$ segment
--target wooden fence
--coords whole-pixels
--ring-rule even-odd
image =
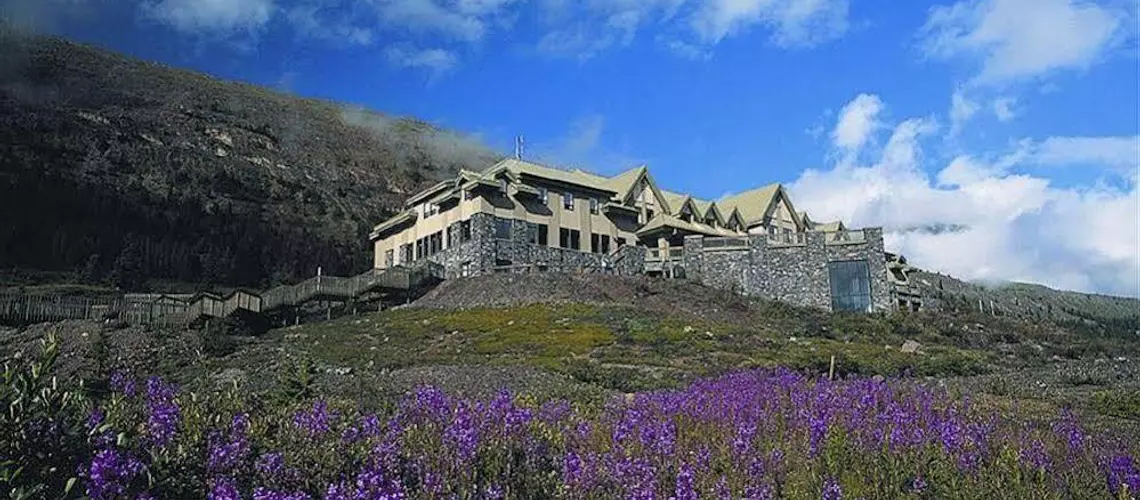
[[[113,296],[89,297],[11,293],[0,293],[0,322],[27,324],[31,323],[75,319],[105,319],[114,318],[133,324],[183,325],[203,317],[225,317],[241,309],[255,313],[265,313],[284,307],[297,306],[312,300],[351,300],[377,290],[414,290],[430,285],[443,278],[442,266],[432,263],[424,263],[412,268],[398,267],[382,270],[371,270],[353,277],[318,276],[293,285],[279,286],[263,292],[238,290],[226,295],[203,293],[193,295],[129,294]]]

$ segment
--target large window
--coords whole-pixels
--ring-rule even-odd
[[[501,239],[509,239],[511,236],[511,219],[495,219],[495,230],[494,237]]]
[[[528,239],[529,243],[545,246],[547,245],[547,236],[548,226],[544,224],[527,223],[528,235]]]
[[[829,272],[833,311],[869,312],[871,308],[871,300],[870,277],[867,261],[863,260],[829,262]]]
[[[610,239],[609,235],[595,233],[591,233],[591,252],[594,253],[608,254],[610,250]]]
[[[472,235],[471,228],[471,224],[469,220],[465,220],[460,222],[460,242],[466,242],[471,240]]]
[[[580,249],[580,231],[572,229],[562,228],[560,230],[560,240],[559,244],[561,248],[575,249],[576,250]]]
[[[394,260],[395,256],[394,254],[394,250],[386,250],[384,260],[386,268],[394,266]]]

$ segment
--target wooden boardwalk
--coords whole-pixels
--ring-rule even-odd
[[[438,282],[443,276],[442,268],[434,263],[411,268],[398,267],[382,270],[371,270],[353,277],[317,276],[296,284],[279,286],[262,292],[246,290],[237,290],[225,295],[205,293],[191,295],[129,294],[96,298],[37,294],[0,293],[0,322],[22,324],[73,319],[93,319],[116,318],[130,324],[150,324],[170,326],[186,325],[201,318],[222,318],[241,310],[261,314],[288,307],[295,307],[314,300],[351,301],[373,292],[390,291],[414,291]]]

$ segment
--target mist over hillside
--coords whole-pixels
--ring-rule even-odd
[[[0,214],[0,272],[56,273],[59,279],[114,283],[132,289],[150,280],[201,285],[256,286],[308,277],[321,265],[327,272],[345,274],[365,270],[371,264],[366,232],[398,207],[407,195],[464,167],[480,168],[495,161],[498,155],[474,140],[413,119],[392,117],[331,102],[296,97],[251,85],[221,81],[199,73],[169,68],[56,38],[7,35],[0,43],[6,48],[0,54]]]

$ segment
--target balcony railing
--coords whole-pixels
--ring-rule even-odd
[[[826,245],[831,245],[857,244],[866,242],[866,233],[862,230],[849,230],[845,231],[824,232],[824,239]]]
[[[646,261],[657,262],[668,260],[679,260],[683,258],[683,248],[675,247],[664,250],[657,248],[648,249],[646,253]]]
[[[703,248],[706,250],[734,250],[747,249],[750,245],[749,239],[744,237],[707,237],[703,239]]]
[[[806,233],[798,232],[800,233],[793,233],[769,234],[767,237],[768,246],[783,246],[806,245]]]

